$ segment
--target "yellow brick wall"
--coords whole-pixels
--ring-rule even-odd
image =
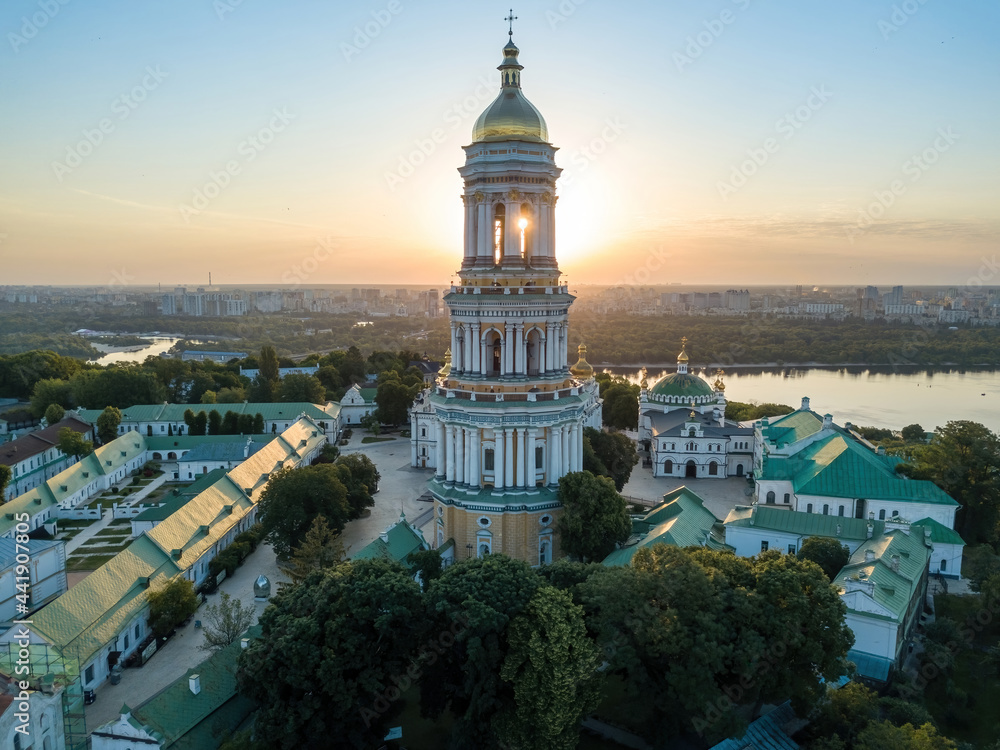
[[[538,564],[539,533],[544,528],[552,528],[552,561],[558,560],[561,555],[559,536],[556,532],[559,517],[562,512],[561,508],[533,512],[491,513],[479,511],[468,511],[435,501],[434,510],[435,519],[440,518],[444,519],[444,539],[454,538],[456,560],[466,559],[477,554],[475,547],[478,532],[484,528],[492,533],[492,552],[505,554],[513,558],[523,560],[534,566]],[[484,516],[490,518],[492,522],[489,527],[482,527],[477,521]],[[552,517],[551,523],[544,527],[538,521],[544,514]],[[427,536],[437,541],[437,526],[435,520],[435,531]],[[473,544],[472,550],[466,548],[467,544]],[[439,508],[444,508],[444,514],[440,513]]]

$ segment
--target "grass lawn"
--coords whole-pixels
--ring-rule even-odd
[[[131,532],[131,528],[113,527],[109,527],[99,531],[93,536],[98,537],[117,537],[128,536]]]
[[[390,441],[396,439],[393,437],[381,437],[367,436],[362,439],[361,443],[365,444],[383,442]]]

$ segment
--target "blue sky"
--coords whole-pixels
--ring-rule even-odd
[[[302,258],[316,258],[311,283],[444,283],[462,255],[459,165],[475,119],[496,95],[496,68],[506,39],[506,4],[180,0],[164,2],[8,0],[0,10],[0,283],[193,283],[208,276],[222,283],[276,283]],[[990,2],[802,1],[610,2],[530,2],[514,9],[525,93],[545,116],[565,174],[557,216],[560,265],[575,283],[645,283],[964,284],[996,250],[1000,207],[1000,53],[994,40],[1000,7]]]

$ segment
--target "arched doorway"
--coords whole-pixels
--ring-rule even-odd
[[[687,460],[685,468],[685,478],[697,478],[697,467],[696,463],[692,460]]]
[[[674,470],[673,463],[672,459],[667,459],[664,463],[664,468],[663,466],[664,474],[668,475],[672,475]]]
[[[502,368],[502,358],[503,350],[501,334],[495,330],[491,330],[486,333],[485,338],[487,354],[486,373],[487,377],[497,377],[501,374]]]
[[[736,476],[738,477],[742,477],[745,475],[744,471],[744,467],[742,464],[738,464],[736,468]]]
[[[538,375],[540,371],[541,353],[541,332],[536,328],[529,330],[526,336],[525,343],[527,370],[528,376]]]

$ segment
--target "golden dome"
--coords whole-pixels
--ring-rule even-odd
[[[717,391],[724,392],[725,390],[725,385],[722,379],[724,372],[721,368],[716,371],[716,378],[714,386]]]
[[[678,362],[688,362],[689,358],[686,352],[686,344],[688,340],[687,337],[682,337],[682,350],[678,356],[677,359]]]
[[[648,373],[646,367],[642,367],[641,371],[641,375],[640,388],[645,391],[648,387],[648,379],[647,381]]]
[[[524,67],[518,63],[518,49],[510,40],[504,48],[504,60],[498,68],[501,73],[501,90],[498,96],[477,119],[473,129],[472,142],[518,140],[547,143],[549,139],[546,123],[539,111],[530,103],[521,91],[520,82],[520,72]]]
[[[576,377],[582,379],[591,379],[594,375],[594,369],[586,360],[587,346],[581,343],[578,348],[579,359],[570,369],[571,374]]]
[[[442,378],[446,378],[450,375],[451,369],[452,354],[450,347],[446,352],[443,367],[438,371],[438,375]]]

